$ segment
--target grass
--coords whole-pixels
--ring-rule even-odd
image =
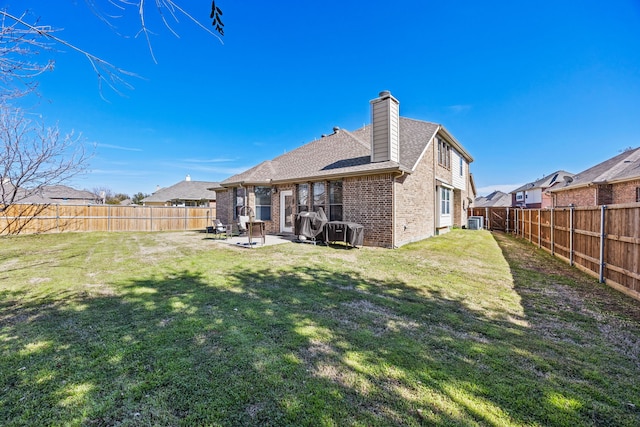
[[[8,237],[0,239],[0,426],[34,425],[294,425],[617,426],[640,426],[640,305],[526,243],[504,235],[459,230],[396,250],[366,248],[349,250],[291,243],[250,250],[228,247],[193,233],[91,233]]]

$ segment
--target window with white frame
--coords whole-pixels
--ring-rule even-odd
[[[451,194],[451,190],[448,188],[444,187],[440,187],[440,214],[443,215],[450,215]]]
[[[464,169],[464,165],[463,158],[461,157],[459,157],[459,175],[462,176],[463,176]]]
[[[265,221],[271,220],[271,193],[272,191],[270,187],[259,186],[255,188],[255,193],[256,219],[260,220]]]

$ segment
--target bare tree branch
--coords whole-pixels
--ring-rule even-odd
[[[80,137],[72,134],[62,136],[57,127],[45,127],[44,124],[27,119],[21,110],[2,104],[0,108],[0,214],[16,203],[28,202],[39,195],[44,187],[63,184],[84,171],[90,155],[87,153]]]
[[[100,94],[104,98],[102,89],[105,85],[118,94],[123,95],[122,89],[133,89],[132,85],[127,81],[127,77],[140,77],[135,74],[120,68],[71,42],[55,35],[52,27],[29,22],[26,18],[26,12],[21,15],[12,14],[6,9],[0,9],[0,82],[3,86],[0,99],[16,98],[32,91],[38,84],[32,79],[45,71],[53,69],[53,60],[43,64],[32,59],[44,50],[52,49],[52,45],[61,45],[84,56],[88,60],[98,79]],[[152,44],[153,33],[147,22],[148,1],[144,0],[102,0],[117,10],[117,14],[107,13],[100,9],[98,0],[84,0],[88,7],[99,19],[115,32],[119,34],[115,22],[127,15],[128,10],[138,15],[140,27],[135,37],[143,35],[147,43],[152,60],[157,63]],[[179,37],[178,33],[172,26],[172,22],[178,23],[180,14],[214,37],[222,43],[221,37],[198,20],[172,0],[155,0],[155,7],[164,25],[174,36]],[[222,12],[213,1],[211,14],[212,24],[220,35],[224,35],[221,18]],[[15,83],[19,83],[22,89],[16,89]]]

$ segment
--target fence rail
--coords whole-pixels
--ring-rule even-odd
[[[216,216],[215,207],[167,207],[145,206],[89,205],[32,205],[10,205],[0,215],[0,235],[13,234],[19,233],[24,234],[66,232],[112,231],[171,231],[205,229]]]
[[[495,208],[469,208],[469,216],[483,216],[486,229],[509,232],[530,242],[599,279],[600,283],[604,283],[640,301],[640,204],[636,204],[589,207],[576,207],[541,209]]]

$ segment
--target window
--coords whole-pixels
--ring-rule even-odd
[[[299,184],[297,187],[297,213],[308,211],[309,210],[308,206],[309,198],[309,184]]]
[[[464,165],[463,158],[461,157],[459,157],[459,173],[462,178],[464,170]]]
[[[255,190],[256,219],[266,221],[271,220],[271,187],[256,187]]]
[[[234,216],[235,220],[241,213],[242,208],[245,206],[245,189],[237,187],[233,189],[233,196]]]
[[[640,187],[636,187],[636,202],[640,202]]]
[[[441,139],[437,137],[438,143],[438,164],[448,169],[452,168],[450,162],[451,149],[448,143]]]
[[[613,184],[602,184],[597,186],[597,204],[602,205],[613,204]]]
[[[450,215],[450,209],[451,191],[450,189],[443,187],[441,187],[440,197],[441,205],[441,209],[440,211],[441,215]]]
[[[517,192],[516,195],[516,201],[523,201],[524,199],[524,193],[522,192]]]
[[[318,208],[322,208],[326,213],[326,199],[325,182],[317,182],[312,184],[313,192],[313,212],[317,211]]]
[[[342,181],[330,181],[329,184],[329,210],[328,217],[330,221],[342,221],[343,219],[342,192],[343,193]]]

